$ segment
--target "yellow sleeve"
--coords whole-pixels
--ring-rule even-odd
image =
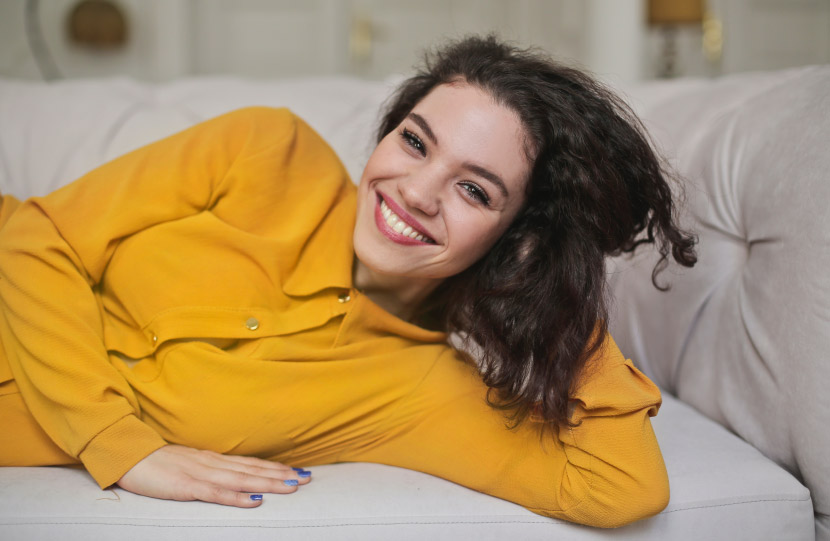
[[[248,108],[223,115],[130,153],[104,165],[47,196],[24,201],[0,231],[0,340],[25,402],[40,425],[64,451],[80,460],[103,488],[114,483],[135,464],[165,443],[159,435],[140,420],[137,400],[130,387],[109,362],[103,336],[102,315],[94,292],[116,247],[123,238],[160,223],[193,215],[216,206],[233,183],[239,181],[234,173],[240,162],[268,147],[290,146],[296,126],[295,117],[287,110]]]
[[[578,427],[542,430],[542,424],[529,421],[514,430],[507,430],[503,414],[485,403],[486,388],[475,369],[449,353],[440,358],[411,395],[399,405],[380,439],[369,447],[343,456],[343,460],[378,462],[426,472],[491,495],[517,503],[538,514],[599,527],[615,527],[656,514],[667,505],[669,495],[667,473],[649,418],[657,413],[661,400],[658,388],[624,358],[609,338],[602,360],[584,381],[573,397],[573,418],[580,423]]]

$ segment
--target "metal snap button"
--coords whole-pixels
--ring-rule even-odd
[[[246,322],[246,326],[249,330],[254,331],[258,329],[259,327],[259,322],[257,318],[251,317],[252,318],[248,318]]]
[[[349,292],[344,292],[338,295],[338,302],[343,303],[349,302],[351,299]]]

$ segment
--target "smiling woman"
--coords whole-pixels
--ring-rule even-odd
[[[354,240],[356,263],[355,286],[369,292],[378,281],[384,289],[395,291],[393,296],[387,296],[385,307],[394,313],[410,315],[443,280],[466,269],[485,254],[510,225],[524,203],[530,164],[524,156],[524,137],[522,125],[516,114],[495,102],[491,96],[477,87],[460,82],[437,87],[415,106],[398,128],[383,137],[368,161],[360,183]],[[422,242],[410,235],[425,237]]]
[[[670,255],[683,266],[695,264],[694,237],[676,228],[669,176],[654,152],[638,119],[619,98],[585,73],[554,62],[539,53],[514,49],[491,39],[470,39],[457,42],[428,58],[424,69],[403,84],[390,104],[377,134],[381,144],[398,129],[415,145],[424,162],[423,171],[435,171],[436,158],[430,159],[422,137],[409,133],[408,123],[420,128],[434,147],[439,140],[419,111],[434,101],[434,95],[477,96],[478,125],[472,121],[469,133],[464,131],[469,120],[456,116],[449,133],[492,140],[490,147],[473,149],[471,141],[451,139],[456,146],[494,164],[488,168],[481,163],[464,164],[462,179],[474,178],[475,194],[490,181],[489,190],[479,197],[489,200],[491,194],[501,192],[503,203],[520,205],[513,215],[508,205],[509,224],[491,240],[488,228],[480,230],[483,252],[471,253],[464,270],[444,279],[418,306],[416,317],[467,338],[467,346],[479,352],[478,360],[492,406],[506,410],[516,424],[531,416],[562,426],[571,425],[574,387],[602,347],[607,331],[604,259],[647,243],[657,243],[661,258],[652,275],[654,284]],[[440,114],[461,115],[467,108],[460,97]],[[505,177],[498,176],[499,168],[507,168]],[[455,182],[459,187],[469,186],[466,180]],[[492,120],[484,127],[481,118]]]
[[[330,147],[303,121],[285,109],[251,108],[228,113],[116,159],[51,194],[21,202],[7,196],[0,200],[0,429],[0,465],[82,464],[102,487],[113,485],[147,496],[249,507],[261,506],[263,493],[290,494],[311,481],[311,473],[300,466],[364,460],[420,470],[522,505],[540,514],[597,526],[616,526],[658,513],[669,499],[666,471],[649,419],[660,408],[660,391],[622,355],[605,329],[604,257],[650,242],[686,266],[695,263],[694,240],[675,226],[668,180],[633,115],[587,75],[491,39],[469,38],[443,48],[393,96],[378,132],[378,142],[356,189]],[[479,353],[476,363],[447,343],[454,331]]]

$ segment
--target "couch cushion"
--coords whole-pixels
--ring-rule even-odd
[[[324,136],[340,157],[355,182],[359,181],[363,166],[374,147],[372,143],[379,107],[399,79],[382,82],[342,77],[277,81],[230,78],[197,78],[157,84],[144,83],[127,79],[69,80],[51,84],[0,79],[0,193],[10,193],[20,198],[46,194],[113,158],[201,121],[241,107],[259,105],[290,108]]]
[[[272,536],[272,529],[296,523],[304,540],[343,524],[339,538],[389,538],[389,528],[411,527],[411,539],[429,536],[501,538],[521,532],[517,537],[590,539],[606,537],[605,533],[539,517],[517,507],[421,474],[375,465],[315,467],[315,483],[289,499],[270,498],[261,510],[235,510],[193,503],[157,502],[119,491],[120,503],[107,500],[84,472],[70,469],[0,469],[0,539],[60,537],[95,537],[110,524],[120,524],[137,537],[181,538],[182,530],[201,537],[223,537],[225,522],[244,529],[246,537]],[[288,105],[311,123],[339,153],[356,180],[371,148],[370,136],[378,107],[388,90],[388,84],[353,80],[251,81],[236,79],[197,79],[153,86],[126,80],[68,81],[48,85],[0,80],[0,190],[23,197],[51,191],[110,158],[208,117],[245,105]],[[811,507],[805,488],[739,439],[667,397],[665,405],[654,421],[669,469],[672,491],[670,506],[658,516],[614,533],[633,539],[696,538],[728,539],[741,530],[749,537],[810,539],[804,529]],[[647,280],[634,276],[637,271],[625,275],[631,288],[619,296],[619,304],[632,312],[613,333],[628,344],[628,353],[659,382],[677,390],[673,369],[679,356],[675,336],[685,336],[698,311],[659,303],[670,297],[654,295]],[[761,75],[712,82],[700,81],[673,85],[652,85],[639,89],[640,108],[654,118],[665,118],[660,112],[675,114],[662,128],[667,134],[684,135],[691,141],[709,141],[702,128],[734,106],[776,84],[782,75]],[[674,294],[698,286],[693,273],[688,282],[678,280]],[[671,104],[682,97],[695,106],[685,110]],[[634,292],[641,287],[645,306],[638,309]],[[649,348],[637,341],[639,325],[644,329]],[[649,328],[649,316],[662,318]],[[664,332],[650,332],[659,323]],[[651,272],[646,260],[643,273]]]
[[[535,515],[521,507],[418,472],[374,464],[343,464],[313,467],[314,481],[291,496],[267,495],[258,509],[236,509],[198,502],[170,502],[137,496],[117,488],[102,492],[82,468],[0,468],[0,540],[59,539],[66,541],[105,538],[134,539],[278,539],[307,541],[327,539],[430,539],[434,541],[465,539],[581,540],[606,539],[656,540],[813,539],[812,507],[807,489],[748,444],[670,396],[666,400],[653,424],[664,454],[671,481],[671,502],[660,515],[613,531],[593,529]]]
[[[826,430],[830,414],[830,372],[825,357],[830,348],[830,227],[830,65],[769,73],[729,77],[713,82],[677,82],[642,89],[653,100],[637,106],[659,143],[687,179],[688,213],[684,220],[700,233],[699,265],[689,271],[673,269],[665,275],[675,286],[664,295],[651,288],[649,276],[655,260],[653,252],[617,261],[612,281],[617,310],[611,330],[625,354],[634,358],[657,383],[747,440],[798,477],[811,489],[817,514],[819,539],[830,539],[830,431]]]

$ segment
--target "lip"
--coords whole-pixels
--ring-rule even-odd
[[[433,238],[422,225],[409,214],[402,209],[382,192],[376,192],[377,198],[375,209],[375,221],[378,228],[387,238],[399,244],[406,245],[434,245],[434,243],[424,242],[401,234],[394,230],[386,221],[381,211],[380,204],[383,200],[389,208],[405,222],[422,234],[432,239]]]

